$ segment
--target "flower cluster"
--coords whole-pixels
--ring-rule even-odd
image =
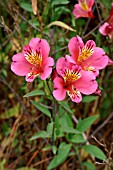
[[[98,85],[96,81],[96,77],[98,76],[99,72],[99,70],[104,68],[109,62],[109,60],[104,51],[104,50],[96,46],[95,42],[92,40],[87,41],[85,45],[81,38],[82,37],[77,36],[70,39],[68,46],[71,56],[67,55],[64,57],[59,58],[56,64],[56,73],[53,80],[54,84],[53,96],[58,100],[60,101],[65,99],[66,95],[66,94],[70,97],[72,101],[77,103],[81,102],[82,98],[82,94],[89,95],[97,91],[98,89]],[[43,80],[47,79],[50,75],[52,71],[52,66],[54,65],[54,61],[52,57],[48,57],[50,49],[49,45],[45,39],[33,38],[29,43],[28,45],[24,46],[23,51],[13,56],[12,60],[11,69],[14,73],[20,76],[26,76],[26,80],[27,82],[31,82],[39,75],[42,80]]]

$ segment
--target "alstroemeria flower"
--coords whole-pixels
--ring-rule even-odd
[[[108,64],[108,60],[109,60],[104,51],[102,48],[96,47],[96,45],[94,41],[92,40],[88,40],[84,46],[84,44],[82,40],[79,36],[76,37],[74,37],[70,39],[68,46],[71,56],[72,54],[71,58],[76,62],[76,64],[81,66],[83,70],[91,71],[96,74],[95,75],[96,77],[99,73],[99,70],[103,69]]]
[[[76,19],[81,17],[94,18],[94,16],[92,12],[92,7],[94,3],[94,0],[78,0],[78,4],[75,4],[73,11],[73,13]]]
[[[82,70],[80,66],[79,66],[72,62],[74,61],[69,61],[70,57],[66,55],[66,58],[62,57],[63,58],[58,59],[56,66],[57,73],[61,76],[54,79],[54,88],[53,95],[56,99],[60,101],[65,99],[66,93],[69,95],[72,101],[77,103],[81,102],[82,98],[82,97],[81,93],[87,95],[91,94],[95,92],[98,86],[97,82],[95,81],[95,77],[93,73],[92,72],[84,71]]]
[[[54,65],[54,61],[53,58],[49,57],[48,57],[50,49],[49,45],[45,39],[36,38],[32,38],[29,43],[29,44],[23,47],[23,51],[22,52],[17,54],[13,56],[12,60],[11,69],[14,73],[20,76],[26,76],[26,80],[27,82],[31,82],[39,75],[42,80],[46,80],[44,79],[48,78],[52,71],[52,66]]]
[[[108,35],[111,40],[113,37],[113,4],[112,2],[112,7],[110,12],[110,16],[107,21],[108,22],[105,22],[101,27],[100,25],[99,31],[101,34],[105,36]]]

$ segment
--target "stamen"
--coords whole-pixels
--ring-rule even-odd
[[[94,51],[91,45],[87,46],[83,46],[85,47],[81,50],[80,56],[79,54],[78,61],[80,62],[85,60],[89,57],[94,53]]]
[[[85,11],[88,11],[88,4],[87,6],[86,0],[81,0],[80,4],[81,8]]]
[[[80,70],[75,70],[77,71],[73,70],[67,69],[65,71],[64,82],[65,80],[66,84],[69,84],[75,81],[81,77]]]
[[[41,67],[42,63],[42,57],[38,51],[35,51],[30,48],[30,46],[28,46],[24,48],[25,57],[28,62],[36,66],[37,67]]]
[[[95,68],[90,66],[86,68],[85,69],[85,70],[90,71],[94,71]]]

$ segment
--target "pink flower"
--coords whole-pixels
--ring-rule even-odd
[[[75,4],[73,11],[73,13],[76,19],[81,17],[94,18],[94,16],[92,12],[92,7],[94,3],[94,0],[78,0],[78,4]]]
[[[69,60],[71,57],[67,55],[66,56],[65,58],[63,57],[59,59],[58,60],[56,65],[56,69],[60,77],[56,77],[54,80],[54,88],[53,95],[56,99],[60,101],[65,99],[67,93],[70,97],[72,101],[77,103],[81,102],[82,98],[81,92],[83,94],[84,94],[88,95],[94,93],[96,90],[98,86],[97,82],[95,81],[95,77],[93,73],[88,71],[83,71],[80,66],[79,66],[72,62],[74,61],[69,61]]]
[[[32,38],[29,43],[29,44],[23,47],[23,51],[22,52],[17,54],[13,56],[12,60],[11,69],[14,73],[20,76],[26,76],[26,80],[27,82],[31,82],[39,75],[42,80],[46,80],[44,79],[48,78],[52,71],[52,68],[51,68],[54,64],[54,60],[50,57],[48,57],[48,56],[50,49],[49,45],[45,39],[33,38]]]
[[[99,31],[101,34],[105,36],[108,35],[111,40],[113,36],[113,4],[112,2],[112,7],[110,12],[110,16],[107,21],[108,22],[105,22],[101,27],[100,25]]]
[[[85,45],[84,44],[82,40],[79,36],[75,37],[74,37],[70,39],[68,46],[70,52],[72,56],[71,57],[76,64],[81,66],[83,70],[92,71],[95,75],[96,77],[99,73],[99,70],[105,68],[108,63],[108,56],[106,56],[104,50],[102,48],[96,47],[96,45],[94,41],[92,40],[87,41]]]

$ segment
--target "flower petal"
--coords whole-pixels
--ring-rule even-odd
[[[38,48],[39,44],[40,40],[41,42],[40,38],[32,38],[29,43],[29,46],[34,49],[36,50]]]
[[[85,45],[86,46],[89,48],[94,49],[92,48],[96,47],[96,45],[94,41],[92,40],[88,40]]]
[[[84,11],[79,4],[75,4],[77,5],[74,5],[73,13],[76,19],[80,18],[81,17],[88,17],[88,15],[87,11]]]
[[[88,67],[89,66],[93,67],[98,70],[102,69],[106,67],[108,63],[108,56],[106,56],[104,50],[102,48],[96,47],[94,48],[94,52],[91,57],[90,57],[82,63],[83,68],[84,67]]]
[[[79,54],[80,47],[81,49],[84,45],[84,44],[82,40],[78,35],[77,37],[75,37],[71,38],[68,44],[68,46],[70,53],[71,54],[74,61],[76,62],[78,58]]]
[[[52,72],[52,66],[54,65],[54,61],[53,58],[49,57],[48,57],[44,59],[42,65],[43,72],[40,74],[40,78],[43,80],[47,79],[50,75]]]
[[[30,75],[29,72],[26,76],[26,81],[30,83],[31,82],[39,75]]]
[[[69,91],[67,91],[68,94],[73,102],[80,103],[82,99],[82,96],[80,92],[76,90],[74,90],[73,93]]]
[[[48,42],[44,39],[42,39],[41,42],[41,51],[42,49],[41,53],[43,58],[48,57],[50,50],[50,48]]]
[[[25,58],[23,54],[24,53],[17,53],[19,54],[15,54],[12,59],[11,70],[16,74],[20,76],[24,76],[30,72],[32,70],[29,70],[33,67],[32,66]]]
[[[65,99],[66,93],[66,89],[64,87],[64,82],[62,78],[58,77],[54,79],[54,86],[53,95],[55,98],[56,99],[60,101]]]
[[[98,86],[97,82],[95,80],[95,76],[92,72],[86,71],[82,71],[82,77],[75,82],[74,85],[75,88],[82,93],[87,95],[91,94],[95,92]]]
[[[36,38],[32,38],[29,43],[29,46],[36,50],[40,51],[43,58],[48,57],[50,50],[50,48],[48,42],[44,39]]]
[[[92,9],[92,7],[94,4],[94,0],[86,0],[86,4],[87,3],[89,9]]]
[[[65,61],[66,61],[64,57],[62,57],[58,59],[56,65],[56,69],[58,74],[63,77],[63,75],[62,70],[65,65]]]
[[[100,25],[99,31],[102,35],[106,36],[108,34],[108,30],[107,32],[109,25],[106,21],[101,27]]]

